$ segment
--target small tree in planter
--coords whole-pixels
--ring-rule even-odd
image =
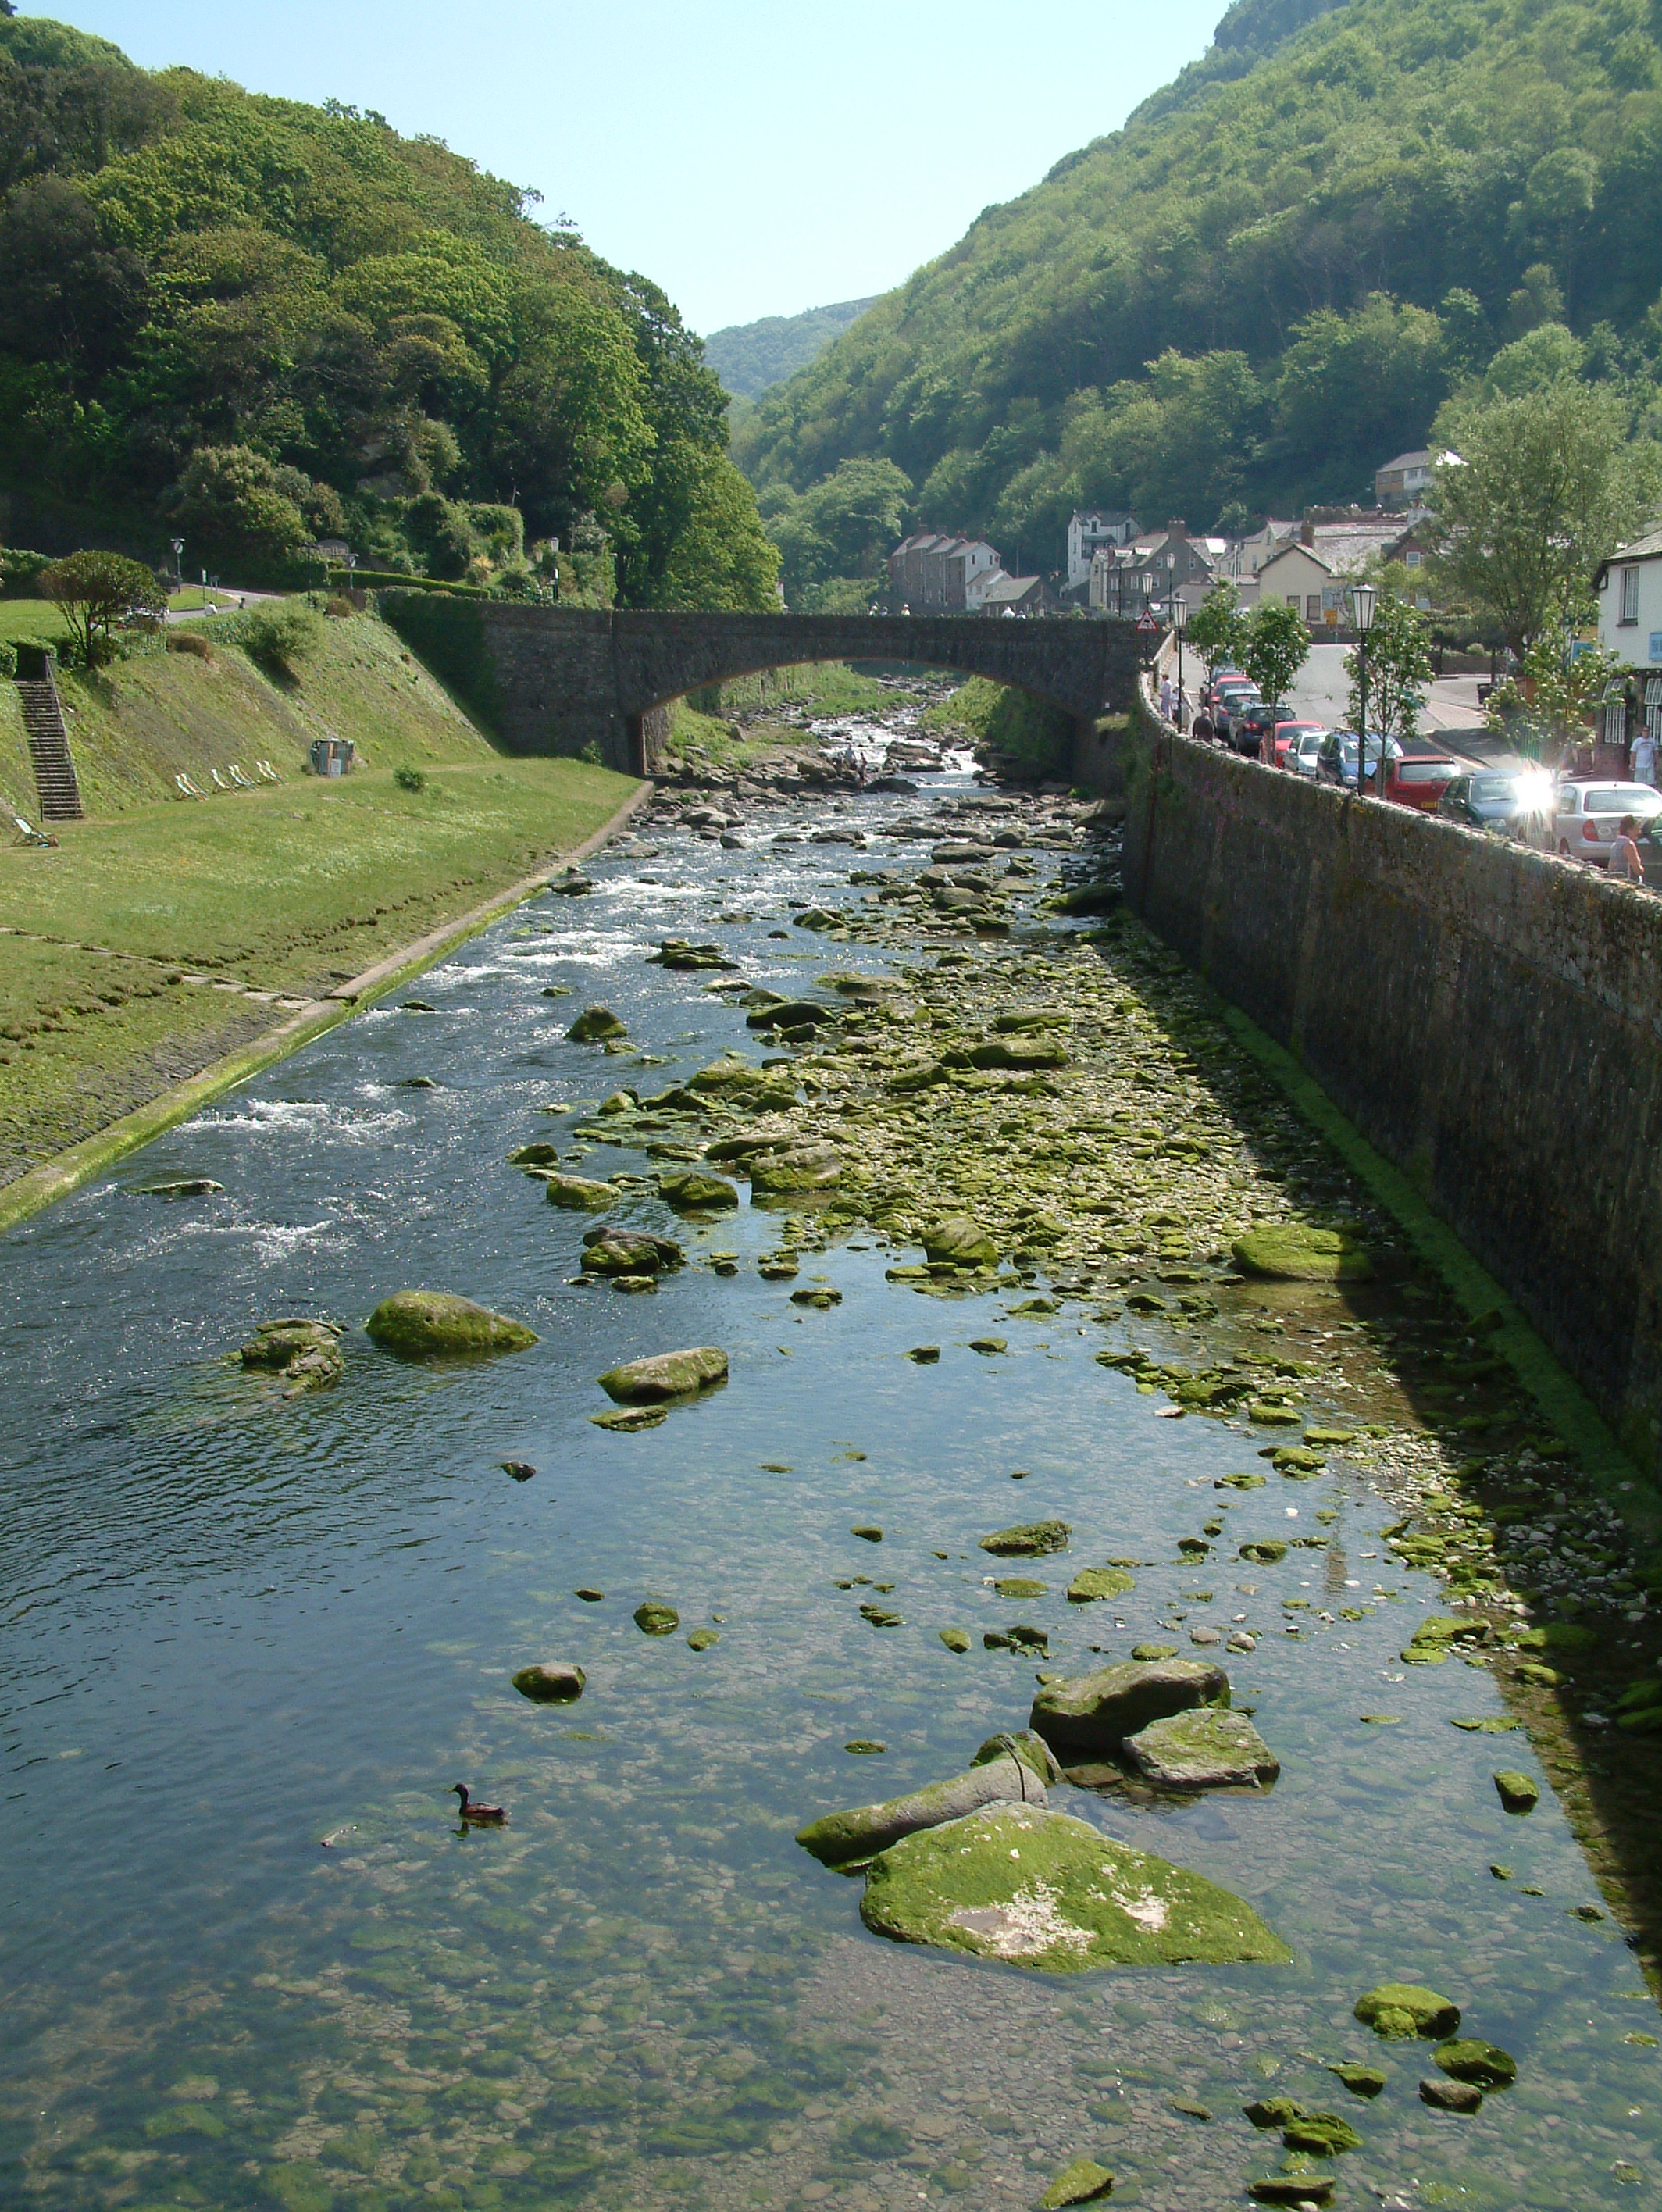
[[[1373,626],[1367,640],[1367,699],[1369,729],[1405,741],[1416,736],[1423,688],[1432,680],[1429,618],[1399,595],[1382,590],[1378,596]],[[1362,732],[1362,707],[1359,649],[1352,648],[1344,664],[1351,685],[1345,710],[1352,727]]]
[[[1210,679],[1219,667],[1239,658],[1245,651],[1248,634],[1246,620],[1240,611],[1236,587],[1228,580],[1216,581],[1198,609],[1189,617],[1185,642],[1201,655]]]
[[[1279,601],[1264,601],[1246,618],[1240,660],[1243,672],[1253,679],[1265,702],[1279,705],[1308,655],[1309,643],[1307,628],[1296,611]]]

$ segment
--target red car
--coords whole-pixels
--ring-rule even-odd
[[[1386,785],[1386,799],[1420,811],[1435,811],[1441,799],[1452,782],[1467,769],[1467,764],[1449,757],[1405,755],[1389,761]]]
[[[1286,757],[1289,749],[1295,746],[1300,738],[1308,733],[1322,736],[1326,734],[1326,726],[1316,721],[1296,720],[1280,720],[1275,723],[1271,735],[1272,750],[1270,757],[1271,764],[1280,769],[1287,765]]]

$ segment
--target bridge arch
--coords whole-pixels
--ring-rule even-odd
[[[988,678],[1024,691],[1067,713],[1082,726],[1131,705],[1137,664],[1137,636],[1131,623],[1119,620],[1000,619],[971,617],[848,617],[552,609],[407,591],[386,591],[380,601],[389,620],[508,750],[527,754],[578,754],[591,745],[609,765],[639,775],[651,773],[654,732],[666,704],[693,690],[772,668],[837,659],[907,661]]]

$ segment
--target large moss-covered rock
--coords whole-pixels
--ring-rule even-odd
[[[626,1024],[611,1011],[600,1005],[588,1007],[572,1024],[565,1034],[570,1041],[586,1043],[623,1038],[627,1034]]]
[[[968,1057],[971,1066],[982,1070],[1002,1069],[1034,1071],[1058,1069],[1068,1064],[1070,1055],[1063,1044],[1052,1041],[1010,1042],[997,1038],[969,1048]]]
[[[680,1618],[676,1608],[668,1601],[647,1598],[634,1611],[633,1619],[642,1633],[651,1637],[665,1637],[672,1634],[679,1628]]]
[[[795,1837],[799,1845],[827,1866],[865,1862],[905,1836],[958,1819],[989,1803],[1004,1801],[1045,1805],[1046,1798],[1046,1783],[1011,1751],[1007,1751],[965,1773],[903,1796],[824,1816],[804,1826]]]
[[[666,1202],[676,1210],[688,1212],[719,1210],[737,1206],[739,1195],[735,1187],[722,1178],[700,1170],[688,1169],[667,1172],[659,1178],[659,1192]]]
[[[1443,2072],[1456,2080],[1488,2087],[1508,2086],[1516,2081],[1517,2067],[1515,2060],[1502,2049],[1478,2038],[1459,2038],[1441,2043],[1434,2055],[1435,2063]]]
[[[1038,2202],[1043,2212],[1058,2212],[1058,2209],[1099,2201],[1112,2193],[1113,2172],[1087,2157],[1073,2161],[1053,2179]]]
[[[838,1019],[837,1011],[817,1002],[801,1000],[786,1000],[759,1007],[747,1016],[747,1026],[756,1030],[774,1028],[811,1028],[834,1022]]]
[[[981,1538],[979,1547],[996,1556],[1038,1556],[1065,1551],[1071,1536],[1071,1524],[1057,1520],[1047,1520],[1028,1524],[1016,1524]]]
[[[598,1377],[600,1385],[616,1403],[634,1406],[651,1406],[691,1395],[727,1379],[728,1356],[717,1347],[696,1347],[647,1357],[622,1364]]]
[[[1083,1568],[1074,1577],[1066,1591],[1067,1601],[1077,1604],[1114,1598],[1134,1588],[1134,1577],[1121,1568]]]
[[[367,1333],[381,1348],[411,1359],[450,1356],[478,1357],[525,1349],[539,1341],[536,1333],[519,1322],[457,1295],[407,1289],[382,1300],[366,1323]]]
[[[810,1192],[828,1188],[840,1180],[843,1165],[841,1156],[832,1145],[821,1140],[814,1140],[757,1154],[750,1161],[749,1170],[753,1195],[781,1195]]]
[[[289,1387],[288,1395],[331,1385],[341,1377],[344,1365],[340,1329],[333,1324],[308,1317],[288,1317],[258,1324],[254,1337],[240,1347],[243,1366],[278,1372]]]
[[[1171,1658],[1151,1662],[1130,1662],[1097,1670],[1087,1675],[1045,1683],[1033,1702],[1029,1724],[1065,1762],[1107,1754],[1156,1722],[1202,1705],[1228,1705],[1230,1687],[1223,1670],[1212,1663],[1186,1658]]]
[[[606,1211],[618,1203],[619,1191],[611,1184],[565,1172],[548,1175],[545,1179],[549,1203],[563,1210],[592,1212]]]
[[[781,1068],[763,1069],[736,1054],[725,1056],[694,1074],[688,1082],[690,1093],[707,1098],[717,1098],[750,1112],[792,1107],[796,1102],[795,1087],[788,1070]]]
[[[671,1240],[657,1237],[646,1233],[608,1226],[585,1232],[581,1265],[585,1272],[615,1276],[653,1275],[679,1268],[684,1264],[684,1251]]]
[[[1539,1799],[1539,1787],[1532,1778],[1522,1771],[1501,1771],[1494,1774],[1493,1780],[1504,1808],[1508,1814],[1526,1814],[1533,1809]]]
[[[514,1689],[531,1701],[568,1703],[580,1698],[586,1683],[585,1670],[572,1662],[546,1662],[530,1665],[517,1671],[512,1678]]]
[[[1459,2026],[1460,2008],[1451,2001],[1423,1985],[1388,1984],[1377,1986],[1357,1999],[1354,2008],[1354,2017],[1384,2038],[1422,2037],[1440,2041],[1453,2036]]]
[[[998,1248],[991,1235],[969,1215],[956,1215],[947,1218],[924,1231],[922,1239],[926,1256],[931,1261],[977,1268],[994,1266],[998,1257]]]
[[[1156,1720],[1125,1742],[1127,1755],[1149,1781],[1162,1788],[1182,1790],[1261,1786],[1275,1780],[1280,1765],[1249,1717],[1225,1708],[1203,1706]]]
[[[1244,1902],[1199,1876],[1109,1838],[1083,1820],[1033,1805],[1002,1804],[907,1837],[879,1855],[868,1874],[861,1917],[873,1931],[901,1941],[936,1945],[1045,1972],[1070,1972],[1113,1966],[1174,1963],[1288,1962],[1292,1954]]]
[[[544,1140],[537,1140],[519,1146],[507,1156],[508,1164],[525,1167],[550,1167],[557,1164],[559,1156],[555,1144]]]
[[[1232,1256],[1245,1273],[1272,1279],[1325,1281],[1368,1279],[1374,1271],[1367,1248],[1354,1236],[1341,1231],[1313,1228],[1299,1224],[1274,1224],[1254,1229],[1232,1244]]]

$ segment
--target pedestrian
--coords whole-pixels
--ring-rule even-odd
[[[1622,818],[1608,865],[1608,873],[1612,879],[1624,881],[1643,888],[1644,876],[1642,859],[1635,841],[1639,824],[1637,817],[1629,815]]]
[[[1173,684],[1169,672],[1162,679],[1161,689],[1161,714],[1162,720],[1169,722],[1173,720]]]
[[[1204,704],[1201,708],[1193,717],[1190,725],[1190,735],[1204,743],[1211,744],[1214,735],[1214,729],[1211,719]]]
[[[1655,736],[1648,723],[1641,726],[1634,742],[1631,753],[1631,775],[1635,781],[1654,787],[1656,780],[1657,750]]]

